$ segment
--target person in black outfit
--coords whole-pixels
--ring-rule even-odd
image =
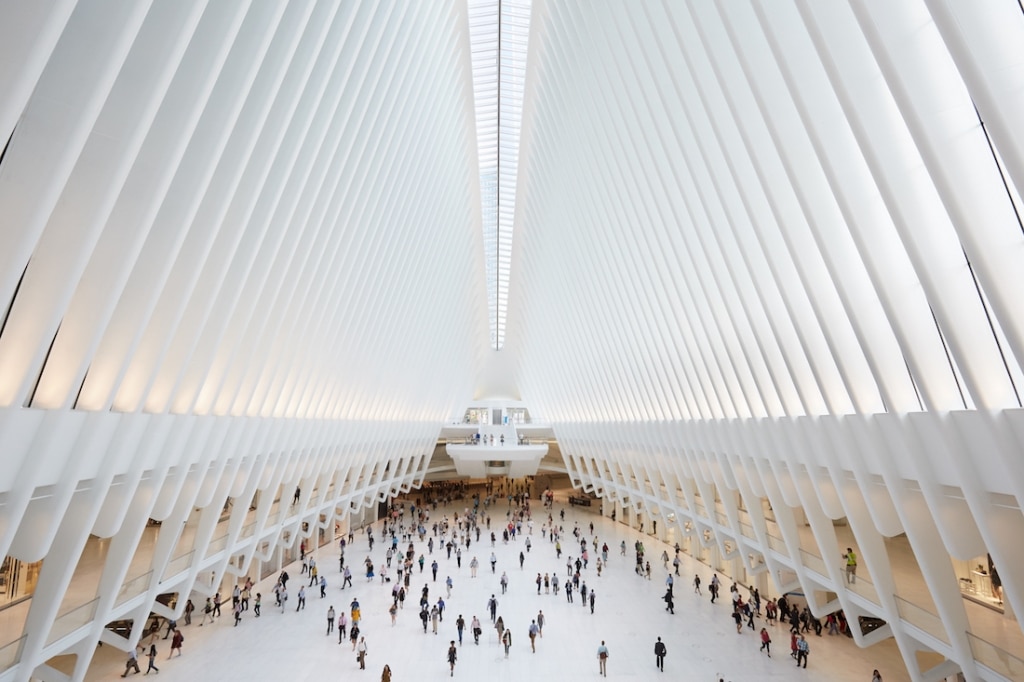
[[[659,636],[654,647],[654,651],[656,658],[656,665],[660,671],[664,672],[664,659],[667,652],[665,644],[664,644]]]

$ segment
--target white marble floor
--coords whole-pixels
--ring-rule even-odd
[[[478,647],[467,630],[454,673],[455,678],[499,680],[578,680],[598,677],[597,647],[604,639],[610,651],[608,677],[644,681],[658,679],[750,682],[801,680],[867,682],[877,666],[887,682],[910,679],[893,641],[862,651],[847,637],[810,636],[811,652],[808,670],[797,669],[788,652],[788,630],[770,626],[775,654],[770,659],[760,652],[757,634],[746,628],[738,635],[729,614],[728,596],[715,605],[692,592],[693,573],[701,573],[705,586],[711,575],[707,567],[682,554],[682,575],[676,586],[676,614],[666,613],[662,599],[666,575],[659,558],[666,546],[647,536],[642,537],[655,573],[651,582],[634,575],[632,544],[640,536],[625,526],[586,511],[566,509],[564,550],[573,549],[572,527],[577,520],[589,541],[588,524],[593,521],[598,539],[612,547],[607,570],[597,578],[593,560],[583,576],[589,588],[596,589],[595,612],[553,594],[536,595],[536,572],[566,574],[565,557],[556,561],[554,546],[541,538],[539,513],[523,570],[517,558],[524,547],[523,539],[503,545],[498,534],[496,575],[491,574],[488,559],[492,551],[486,532],[464,555],[461,569],[436,548],[433,556],[440,565],[437,582],[430,581],[430,555],[422,575],[416,567],[405,609],[399,612],[397,625],[390,624],[391,585],[358,577],[368,554],[379,567],[387,547],[378,540],[371,554],[361,534],[345,555],[354,572],[354,588],[340,590],[336,544],[319,550],[317,558],[329,581],[326,599],[310,588],[305,611],[295,612],[300,565],[289,565],[291,596],[287,613],[273,606],[272,580],[257,584],[264,597],[263,617],[254,618],[249,610],[237,628],[227,610],[217,623],[200,628],[198,617],[184,630],[184,655],[167,661],[170,640],[157,640],[162,680],[320,680],[352,675],[378,680],[385,663],[391,667],[394,682],[449,678],[446,656],[449,641],[456,638],[455,618],[462,613],[468,624],[476,614],[485,628]],[[351,644],[325,635],[327,606],[347,610],[354,596],[360,600],[363,616],[362,630],[368,644],[367,670],[360,673]],[[450,574],[455,584],[438,635],[423,633],[416,607],[423,584],[430,585],[431,603],[444,593],[444,579]],[[124,654],[101,646],[86,679],[109,679],[123,670]],[[498,612],[515,636],[509,658],[505,657],[487,613],[487,600],[493,592],[499,601]],[[535,654],[531,652],[526,630],[541,609],[547,621]],[[655,669],[653,647],[659,635],[669,648],[663,675]],[[504,570],[510,578],[509,593],[502,595],[498,578]],[[481,565],[476,579],[470,577],[469,559],[476,555]],[[503,522],[505,509],[500,506],[491,523],[495,529]],[[620,540],[627,542],[627,556],[619,555]],[[434,511],[434,520],[455,508]],[[426,554],[426,542],[415,547]]]

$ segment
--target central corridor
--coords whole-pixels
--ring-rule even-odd
[[[503,545],[500,532],[508,505],[502,501],[490,509],[497,540],[493,551],[486,531],[464,552],[461,570],[436,541],[433,556],[427,552],[427,543],[416,541],[416,558],[426,556],[423,573],[415,562],[407,600],[395,626],[390,625],[391,583],[380,584],[379,570],[389,544],[380,540],[380,522],[374,524],[376,541],[370,553],[365,533],[356,531],[354,544],[346,548],[346,563],[353,571],[353,587],[341,590],[337,541],[315,552],[319,569],[328,579],[327,598],[309,586],[305,611],[296,612],[298,587],[309,583],[298,562],[289,565],[289,598],[287,611],[274,607],[273,577],[259,583],[253,592],[263,593],[262,617],[254,618],[251,608],[234,628],[228,592],[222,618],[199,628],[203,600],[194,598],[197,609],[191,626],[181,626],[185,639],[182,656],[168,660],[170,640],[156,639],[162,681],[323,680],[354,675],[377,681],[385,664],[390,666],[394,681],[447,679],[446,655],[450,639],[457,639],[455,621],[461,613],[468,624],[454,674],[461,679],[568,681],[598,677],[597,648],[604,639],[609,649],[608,677],[643,681],[658,678],[652,649],[659,635],[667,645],[665,680],[787,681],[791,680],[867,682],[876,666],[887,682],[909,680],[895,645],[890,641],[868,650],[858,649],[848,637],[810,636],[811,653],[807,670],[797,670],[788,652],[788,628],[771,627],[773,658],[760,654],[757,633],[746,628],[738,635],[730,615],[729,580],[723,578],[722,600],[711,605],[706,589],[712,571],[684,554],[675,587],[676,614],[666,613],[662,599],[667,575],[659,557],[669,546],[591,511],[567,507],[564,493],[556,496],[554,518],[565,508],[562,560],[556,559],[554,544],[540,535],[546,512],[531,502],[534,516],[531,552],[525,552],[525,535]],[[593,521],[599,544],[607,542],[610,548],[607,568],[597,577],[594,552],[580,579],[596,592],[594,615],[580,604],[578,593],[569,605],[563,592],[537,595],[536,573],[557,575],[564,584],[567,557],[580,554],[572,532],[575,523],[592,548],[589,524]],[[366,672],[360,673],[349,639],[339,646],[336,633],[325,636],[327,607],[348,613],[354,597],[360,602],[368,651]],[[451,575],[454,585],[438,635],[423,632],[417,606],[423,585],[430,586],[430,603],[445,595],[445,579]],[[108,647],[99,648],[86,680],[110,679],[123,671],[125,655]],[[513,644],[506,660],[486,605],[492,593],[499,601],[497,613],[512,630]],[[634,574],[633,543],[641,538],[653,569],[650,582]],[[547,620],[535,654],[530,651],[528,627],[542,609]],[[465,509],[455,503],[431,512],[431,522]],[[469,626],[475,614],[484,629],[479,646],[474,646]],[[368,583],[363,564],[368,555],[374,562],[376,577]],[[694,594],[692,583],[695,572],[702,576],[702,597]],[[470,561],[475,555],[480,563],[477,579],[470,578]],[[505,571],[510,579],[507,594],[501,594],[500,577]],[[440,566],[436,583],[431,579],[430,565],[435,558]],[[496,573],[491,573],[489,561],[492,550],[497,559]],[[621,541],[626,540],[626,557],[619,554]],[[519,552],[525,553],[524,567],[519,568]]]

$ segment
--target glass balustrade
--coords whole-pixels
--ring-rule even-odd
[[[939,616],[918,605],[912,603],[894,594],[900,616],[903,620],[944,643],[949,644],[948,634]]]
[[[858,574],[854,582],[845,581],[845,585],[848,590],[862,597],[875,604],[880,604],[876,589],[872,582],[865,576]],[[843,568],[844,582],[845,580],[845,564]]]
[[[192,550],[184,554],[174,558],[169,562],[164,574],[164,580],[167,580],[188,570],[191,565],[195,550]]]
[[[802,563],[807,568],[823,576],[828,577],[827,568],[822,558],[804,549],[800,549],[799,551]]]
[[[93,621],[99,600],[99,596],[90,601],[71,609],[59,615],[54,622],[47,639],[47,646],[89,624]]]
[[[218,552],[225,550],[227,546],[228,536],[229,535],[225,534],[211,541],[205,556],[209,557]]]
[[[142,594],[148,589],[153,573],[151,570],[124,583],[118,593],[115,604],[120,605]]]
[[[0,674],[8,670],[19,663],[24,644],[28,635],[24,635],[19,638],[0,647]]]
[[[1024,680],[1024,660],[969,632],[967,634],[973,657],[980,663],[999,675],[1012,680]]]

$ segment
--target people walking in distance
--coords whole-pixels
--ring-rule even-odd
[[[761,644],[760,650],[767,652],[768,657],[771,657],[770,650],[771,639],[769,634],[766,629],[767,628],[762,628],[760,632]]]
[[[606,662],[609,656],[609,651],[603,639],[597,651],[597,655],[599,662],[599,671],[602,676],[607,676],[606,667]]]
[[[447,659],[449,663],[450,667],[450,676],[454,676],[454,669],[457,658],[457,651],[454,640],[450,641],[450,646],[447,653]]]
[[[801,667],[800,664],[803,660],[803,668],[807,668],[807,663],[809,652],[809,644],[802,634],[800,635],[797,644],[797,667]]]
[[[122,678],[126,677],[133,669],[136,674],[141,672],[137,659],[136,647],[133,647],[128,653],[128,657],[126,663],[124,672],[121,676]]]
[[[656,666],[660,671],[664,672],[664,659],[667,653],[666,645],[662,641],[660,636],[654,646],[654,651],[656,658]]]
[[[846,579],[849,584],[854,584],[856,581],[857,557],[852,548],[848,547],[846,553],[842,555],[846,562]]]
[[[210,623],[214,623],[213,611],[213,607],[211,598],[207,597],[206,602],[203,608],[203,615],[200,624],[200,628],[206,623],[208,618]]]
[[[365,660],[367,653],[367,646],[365,641],[365,637],[361,637],[358,644],[357,649],[357,656],[360,668],[361,669],[365,669]]]
[[[347,617],[343,609],[338,615],[337,621],[338,637],[338,643],[341,644],[347,635]]]
[[[155,660],[157,655],[157,651],[156,647],[155,642],[150,644],[150,647],[147,655],[148,657],[148,666],[145,674],[149,674],[150,671],[153,671],[159,674],[159,670],[155,664]]]
[[[171,644],[171,650],[168,659],[177,651],[179,658],[181,654],[181,649],[184,638],[181,631],[176,629],[172,637]]]

